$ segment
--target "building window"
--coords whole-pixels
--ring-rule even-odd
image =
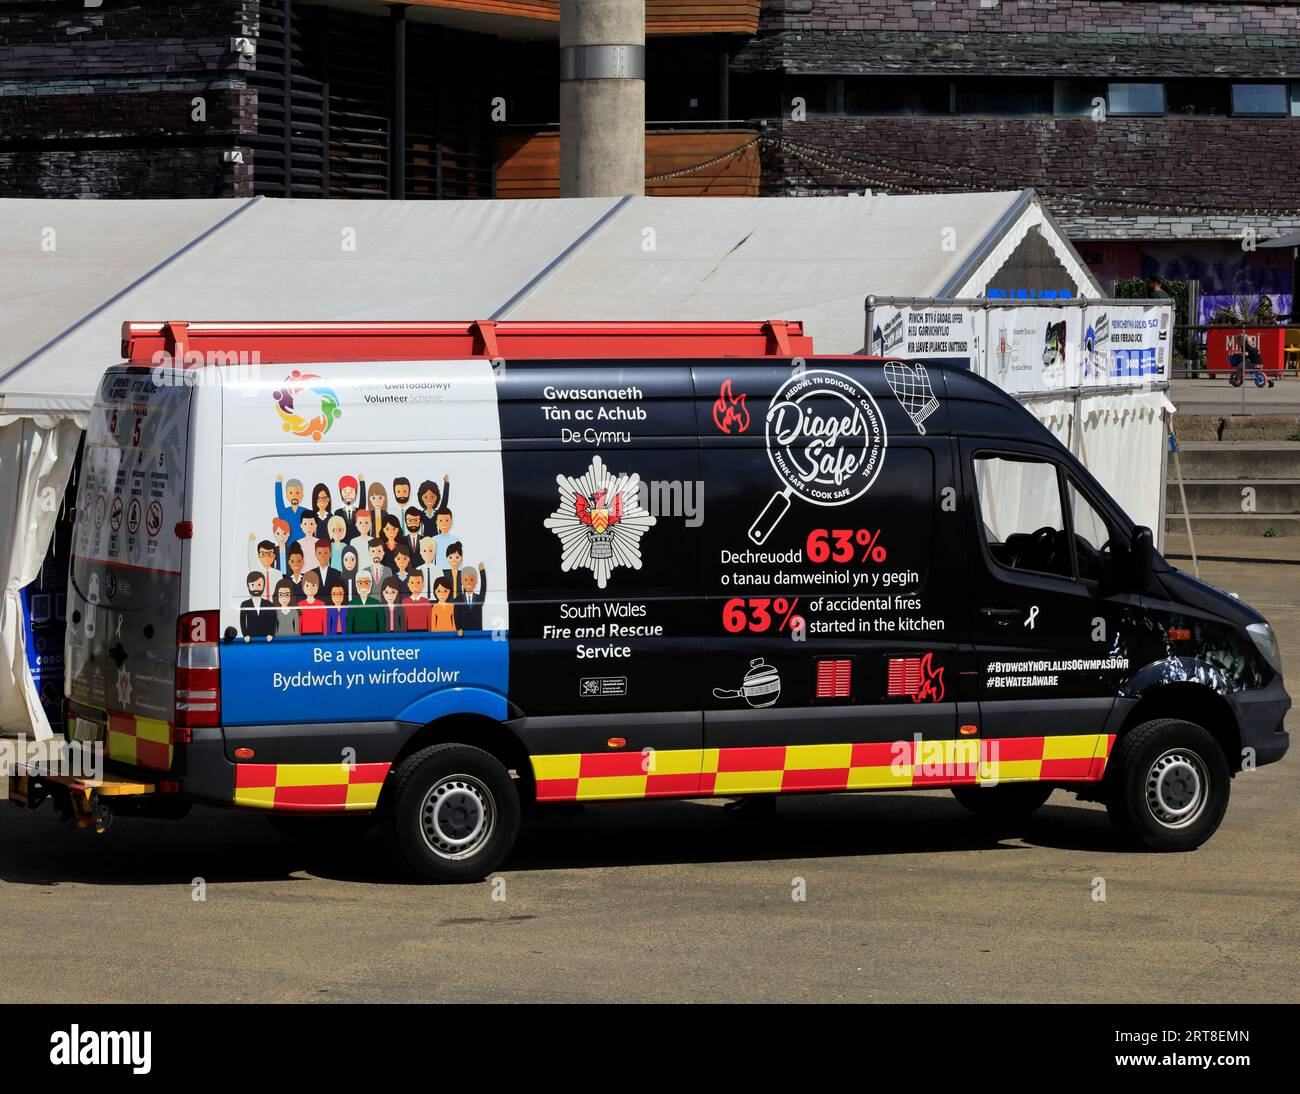
[[[1233,83],[1231,91],[1232,111],[1234,115],[1266,115],[1285,116],[1289,111],[1287,84],[1251,84]]]
[[[1091,115],[1098,105],[1095,100],[1105,101],[1106,84],[1098,81],[1067,79],[1054,80],[1053,97],[1053,113],[1058,116],[1084,116]]]
[[[1165,81],[1167,112],[1172,115],[1211,116],[1222,116],[1230,113],[1230,86],[1226,80],[1191,78]]]
[[[1049,81],[1029,78],[1013,79],[990,79],[964,81],[957,87],[957,112],[964,114],[1003,116],[1030,115],[1049,115],[1053,113],[1053,84]]]
[[[1159,83],[1113,82],[1108,84],[1107,97],[1107,109],[1110,114],[1123,115],[1162,115],[1165,111],[1164,85]]]
[[[823,77],[801,77],[790,80],[787,86],[783,111],[786,117],[791,117],[796,109],[801,109],[806,116],[834,115],[842,112],[842,82]]]
[[[845,112],[852,115],[941,115],[951,112],[952,91],[950,82],[939,78],[911,79],[886,78],[879,80],[847,80],[845,92]]]

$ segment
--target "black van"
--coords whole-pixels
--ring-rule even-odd
[[[98,628],[69,627],[70,731],[89,741],[100,723],[119,771],[163,773],[170,794],[306,820],[331,813],[380,818],[398,855],[422,877],[479,879],[502,863],[517,836],[522,804],[946,787],[975,814],[1004,818],[1030,813],[1057,787],[1100,802],[1137,847],[1192,850],[1217,830],[1235,772],[1281,759],[1288,745],[1278,647],[1268,623],[1247,605],[1170,567],[1079,462],[1008,395],[962,368],[905,361],[815,357],[791,359],[330,362],[279,369],[273,380],[215,371],[212,381],[148,392],[130,370],[109,370],[89,431],[87,491],[82,513],[102,507],[185,536],[134,567],[141,610],[113,619],[132,594],[112,577],[116,533],[81,522],[73,568],[74,619],[99,617]],[[159,505],[136,517],[118,453],[150,447],[151,398],[168,426],[149,485]],[[174,691],[157,671],[131,679],[136,627],[152,625],[165,644],[178,617],[175,646],[149,663],[176,666]]]

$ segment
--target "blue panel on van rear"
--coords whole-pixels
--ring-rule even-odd
[[[394,720],[421,724],[454,713],[475,713],[499,720],[507,718],[508,642],[487,632],[475,634],[428,634],[384,635],[381,642],[370,637],[277,638],[273,641],[239,641],[221,645],[223,723],[229,725],[285,725],[304,723]]]

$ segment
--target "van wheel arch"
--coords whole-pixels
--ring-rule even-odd
[[[407,757],[432,745],[445,744],[466,744],[486,751],[517,775],[516,784],[521,800],[525,804],[535,796],[535,786],[528,752],[517,736],[503,724],[485,716],[470,714],[457,714],[438,719],[414,731],[393,759],[390,771],[395,771]],[[376,811],[381,811],[384,807],[389,785],[386,780]]]
[[[1126,717],[1116,742],[1141,725],[1156,720],[1174,719],[1190,722],[1205,729],[1222,749],[1230,771],[1234,775],[1240,771],[1242,763],[1240,731],[1231,707],[1221,694],[1204,685],[1191,682],[1175,682],[1155,687],[1143,693],[1138,702]]]

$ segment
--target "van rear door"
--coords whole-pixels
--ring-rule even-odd
[[[182,515],[192,387],[158,383],[148,368],[112,368],[103,377],[91,417],[83,454],[69,587],[69,616],[66,641],[67,689],[73,722],[68,731],[81,739],[96,737],[106,742],[108,759],[156,770],[172,767],[171,719],[173,715],[177,617],[180,611],[181,543],[174,529]]]

